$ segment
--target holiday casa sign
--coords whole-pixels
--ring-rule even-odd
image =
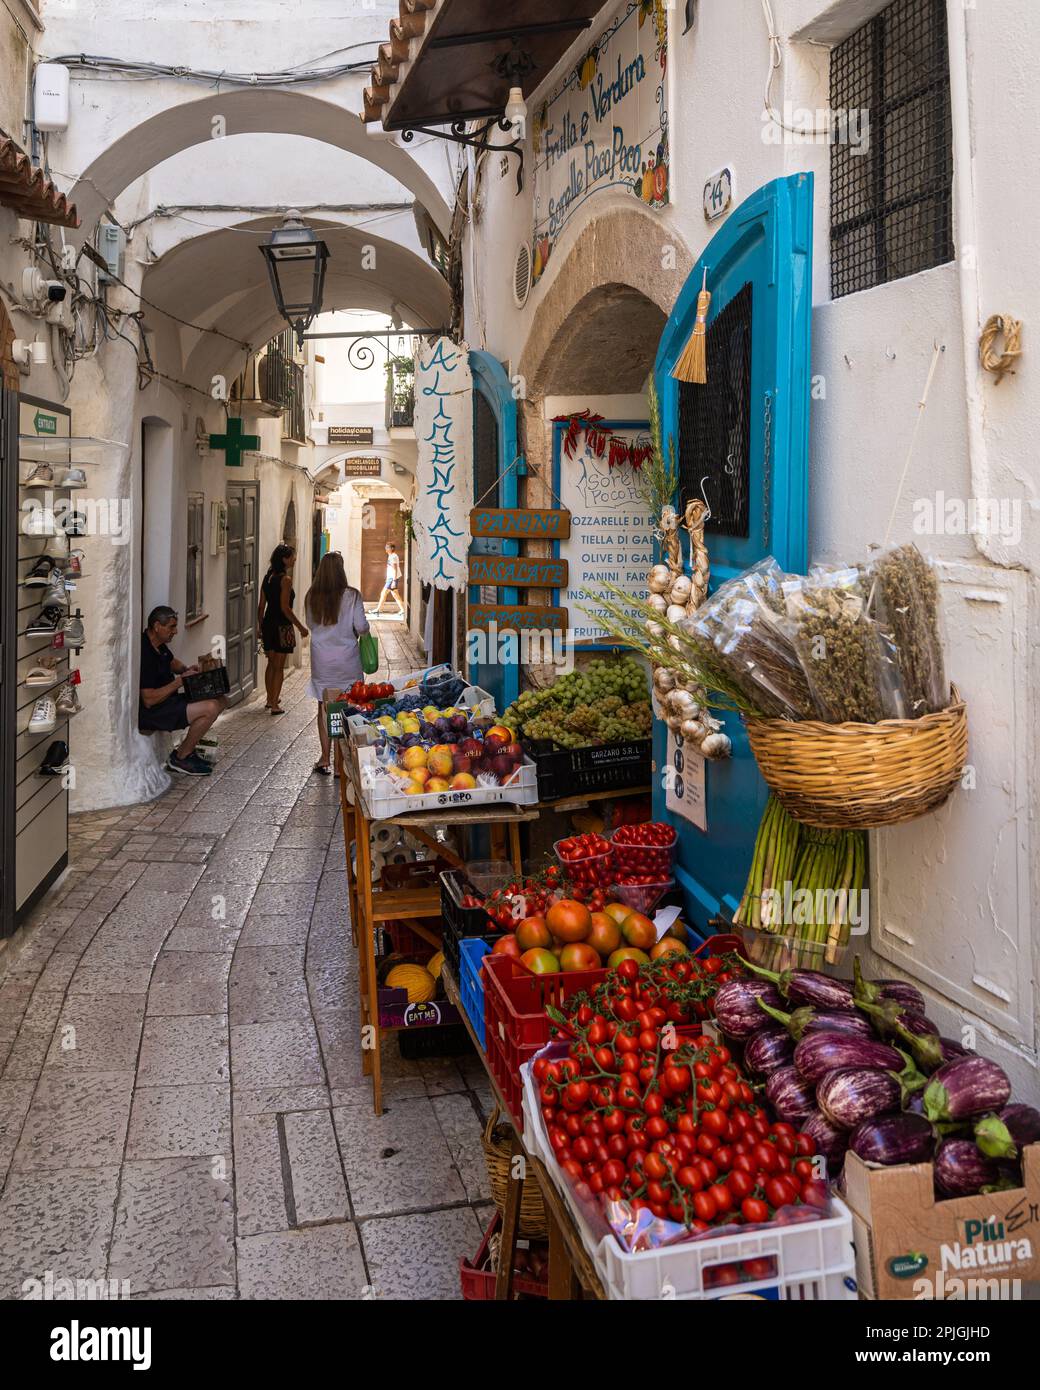
[[[608,192],[628,192],[656,210],[668,203],[668,160],[666,92],[667,20],[665,0],[626,0],[597,41],[550,93],[534,117],[533,144],[535,154],[533,276],[536,282],[545,270],[559,236],[572,216],[592,195]]]

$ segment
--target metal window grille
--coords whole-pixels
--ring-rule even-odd
[[[191,493],[188,497],[187,539],[186,621],[201,616],[203,610],[204,532],[204,514],[205,502],[203,494]]]
[[[831,109],[836,128],[831,155],[831,288],[834,299],[944,264],[954,258],[952,222],[952,132],[945,0],[896,0],[831,51]]]
[[[749,282],[724,306],[707,328],[707,384],[679,383],[679,455],[680,489],[683,504],[703,495],[712,511],[704,529],[715,534],[746,538],[749,532],[751,343],[752,337],[752,286]]]

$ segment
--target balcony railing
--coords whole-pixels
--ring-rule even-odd
[[[391,358],[386,364],[386,430],[412,427],[414,420],[414,362],[412,358]]]

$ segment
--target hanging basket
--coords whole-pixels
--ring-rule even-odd
[[[901,823],[918,817],[942,804],[960,782],[967,756],[967,709],[954,685],[949,707],[915,720],[886,720],[875,724],[745,719],[749,742],[763,778],[791,816],[806,824],[827,828],[868,829]]]
[[[482,1139],[493,1201],[504,1218],[510,1175],[511,1151],[511,1128],[507,1125],[496,1126],[501,1113],[496,1105],[489,1118]],[[547,1237],[548,1229],[541,1190],[533,1174],[529,1171],[523,1185],[519,1219],[519,1234],[530,1238]]]

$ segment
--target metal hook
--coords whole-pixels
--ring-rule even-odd
[[[700,481],[701,499],[706,507],[707,511],[703,519],[705,523],[712,518],[712,509],[705,493],[704,486],[711,475],[705,475]]]
[[[896,360],[897,355],[895,351],[891,350],[889,347],[885,347],[885,352],[886,358],[891,361]]]
[[[847,354],[843,354],[844,360],[847,366],[851,369],[853,365],[852,361]]]

